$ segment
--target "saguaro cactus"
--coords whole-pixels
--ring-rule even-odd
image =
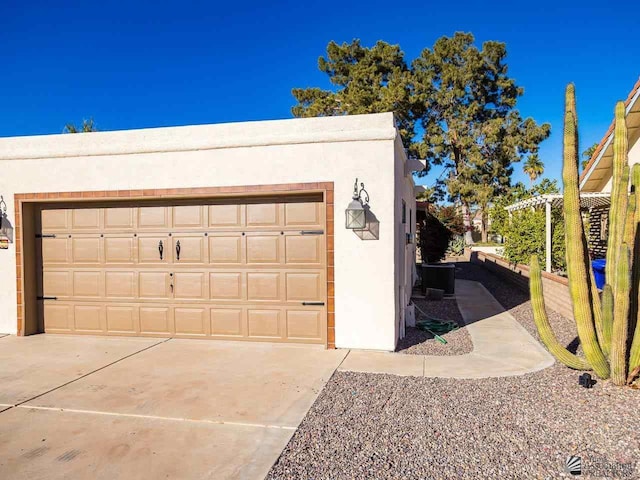
[[[556,358],[571,368],[580,369],[592,369],[600,378],[607,379],[611,373],[613,383],[620,385],[633,381],[633,376],[640,374],[640,247],[638,223],[640,223],[640,165],[635,165],[631,173],[633,188],[629,195],[628,143],[624,103],[616,104],[615,115],[613,176],[606,272],[606,282],[602,294],[602,302],[592,280],[591,263],[586,247],[586,238],[580,214],[578,181],[577,128],[574,86],[569,84],[566,90],[563,165],[565,234],[568,277],[575,321],[585,358],[578,357],[558,343],[550,327],[544,307],[541,274],[537,257],[532,257],[530,287],[534,318],[542,341]],[[629,352],[629,337],[630,329],[635,329]]]

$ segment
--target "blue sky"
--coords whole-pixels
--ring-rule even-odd
[[[541,156],[550,177],[559,177],[561,149],[561,125],[564,86],[570,81],[576,82],[582,149],[601,139],[611,120],[615,100],[624,99],[640,74],[639,3],[631,1],[610,4],[600,1],[481,2],[477,1],[396,3],[376,0],[354,0],[350,2],[265,2],[115,1],[93,2],[12,2],[0,0],[0,136],[60,133],[66,123],[93,117],[101,130],[285,118],[289,118],[293,99],[290,93],[292,87],[330,86],[325,76],[317,70],[317,60],[331,39],[340,42],[358,38],[367,46],[380,39],[401,45],[410,61],[440,36],[471,30],[477,41],[496,40],[508,43],[510,73],[526,91],[518,106],[523,115],[552,124],[552,136],[541,145]],[[519,164],[513,180],[525,180]],[[432,182],[436,170],[423,183]]]

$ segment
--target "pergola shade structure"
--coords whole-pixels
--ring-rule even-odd
[[[563,198],[562,194],[546,194],[529,198],[510,205],[504,208],[509,212],[509,218],[514,212],[527,209],[545,208],[545,249],[546,271],[551,272],[552,234],[552,217],[551,212],[552,208],[563,208]],[[610,193],[593,193],[581,193],[580,198],[580,207],[584,210],[590,210],[594,208],[610,207]]]

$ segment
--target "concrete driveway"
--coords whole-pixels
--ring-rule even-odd
[[[10,336],[0,338],[0,478],[25,479],[87,478],[104,479],[124,478],[131,479],[166,478],[189,479],[212,478],[263,478],[276,460],[322,388],[346,355],[346,351],[328,351],[316,347],[189,340],[39,335],[25,338]]]

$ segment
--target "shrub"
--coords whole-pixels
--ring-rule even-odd
[[[524,264],[528,264],[532,255],[537,255],[541,260],[542,268],[545,268],[545,212],[541,210],[524,210],[513,214],[510,224],[504,227],[505,232],[504,255],[510,262]],[[554,209],[552,213],[552,271],[564,270],[565,266],[564,225],[561,212]]]
[[[452,235],[451,231],[444,226],[434,215],[428,213],[420,228],[420,247],[423,262],[430,263],[438,262],[445,257]]]
[[[520,182],[511,187],[507,193],[494,199],[489,213],[491,220],[491,232],[505,237],[509,222],[508,213],[504,208],[521,200],[539,195],[559,193],[559,189],[557,184],[557,180],[551,180],[547,178],[543,178],[539,183],[528,189]]]
[[[460,256],[464,254],[465,244],[464,237],[457,235],[451,238],[447,252],[450,256]]]
[[[491,221],[491,232],[500,236],[505,237],[508,229],[509,223],[508,213],[504,208],[514,202],[512,196],[502,196],[495,199],[489,213]]]
[[[552,214],[552,258],[552,270],[556,271],[557,270],[565,271],[566,267],[566,258],[565,254],[566,250],[565,243],[565,229],[563,215],[561,211],[554,211]]]
[[[452,235],[459,236],[464,235],[465,229],[462,216],[458,211],[457,207],[450,205],[435,207],[434,216],[450,231]]]

